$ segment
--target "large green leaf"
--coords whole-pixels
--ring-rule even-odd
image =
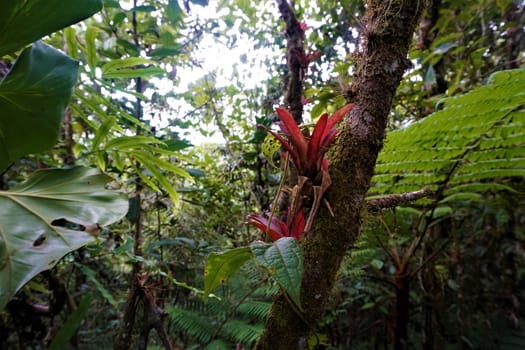
[[[2,215],[0,219],[0,311],[11,297],[28,281],[37,274],[52,267],[66,254],[94,240],[93,232],[98,230],[99,226],[105,226],[118,220],[126,214],[128,203],[122,194],[106,190],[104,186],[111,178],[101,174],[95,169],[79,167],[67,169],[49,169],[37,171],[29,180],[7,191],[0,191],[0,211]]]
[[[254,244],[250,247],[258,263],[267,268],[272,276],[276,281],[288,294],[297,306],[300,307],[300,290],[303,271],[302,258],[302,251],[296,239],[289,237],[283,237],[271,244]]]
[[[207,296],[220,285],[225,284],[226,280],[241,267],[244,263],[253,258],[252,252],[249,247],[240,247],[221,253],[213,253],[209,254],[206,264],[204,273],[205,277],[205,286],[204,295]]]
[[[33,153],[45,150],[53,146],[58,138],[63,112],[72,94],[72,90],[78,76],[78,62],[73,60],[51,47],[42,43],[35,43],[32,47],[26,48],[20,55],[9,73],[0,84],[0,170],[18,158],[29,153]]]
[[[2,0],[0,3],[0,56],[14,51],[46,35],[78,22],[92,15],[97,12],[102,8],[102,4],[101,0],[77,0],[73,1],[53,0]]]

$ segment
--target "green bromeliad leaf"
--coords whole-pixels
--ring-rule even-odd
[[[127,212],[128,203],[123,194],[106,190],[103,186],[112,179],[101,174],[96,169],[76,167],[68,169],[48,169],[35,172],[31,178],[8,191],[0,191],[0,211],[2,215],[0,222],[0,310],[21,287],[37,274],[52,267],[66,254],[94,240],[94,234],[101,227],[112,223],[122,218]]]
[[[257,262],[268,270],[277,283],[283,288],[298,307],[300,307],[300,291],[303,271],[302,258],[302,251],[297,240],[291,237],[284,237],[270,244],[253,244],[251,248]]]

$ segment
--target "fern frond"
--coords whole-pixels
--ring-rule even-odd
[[[270,309],[272,303],[260,301],[248,301],[238,306],[237,313],[244,316],[255,319],[259,321],[263,321],[266,317],[266,316]]]
[[[428,185],[435,189],[448,181],[446,185],[449,190],[466,184],[485,182],[497,179],[516,177],[525,177],[525,112],[522,108],[525,104],[525,69],[497,72],[489,80],[487,85],[477,88],[463,95],[442,100],[443,109],[422,120],[415,123],[406,128],[392,132],[387,137],[384,148],[379,156],[376,168],[376,175],[372,178],[373,186],[368,195],[408,192],[416,190]],[[473,189],[483,191],[488,189],[478,186]],[[504,188],[496,186],[493,190],[499,190]]]
[[[208,343],[212,338],[215,331],[212,322],[201,314],[191,311],[178,308],[171,306],[167,306],[166,311],[172,324],[177,330],[185,333],[196,339],[200,343]]]
[[[230,304],[223,300],[217,300],[209,299],[206,304],[206,313],[213,316],[218,319],[222,318],[226,315],[229,310],[230,306]]]
[[[252,344],[256,342],[262,333],[264,329],[264,325],[262,323],[253,325],[237,320],[229,320],[223,327],[221,333],[230,339],[235,343]]]

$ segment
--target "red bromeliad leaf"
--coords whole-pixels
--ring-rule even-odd
[[[321,167],[322,171],[328,171],[329,166],[329,162],[328,162],[327,158],[323,157],[321,163]]]
[[[269,235],[271,239],[275,241],[283,237],[292,237],[299,240],[304,233],[305,227],[305,218],[302,210],[299,210],[295,215],[290,229],[285,222],[276,217],[272,217],[270,225],[268,226],[269,219],[263,216],[253,214],[247,215],[248,223],[258,228],[264,233]],[[289,212],[289,216],[294,214]]]
[[[334,141],[338,131],[335,127],[336,124],[353,108],[354,104],[347,104],[347,105],[338,110],[330,117],[328,119],[325,126],[318,150],[317,158],[317,162],[318,166],[317,170],[321,169],[328,170],[328,162],[324,156],[324,155],[333,141]]]
[[[311,221],[315,216],[321,199],[326,189],[330,184],[328,170],[329,162],[324,156],[330,145],[334,140],[337,134],[336,124],[353,108],[353,104],[348,104],[330,116],[326,112],[321,116],[316,124],[308,142],[291,114],[283,108],[277,108],[276,111],[281,121],[280,125],[281,131],[288,137],[288,141],[276,132],[263,125],[259,125],[276,138],[289,154],[300,178],[308,178],[314,186],[314,195],[318,204],[312,208],[306,224],[302,205],[293,210],[288,209],[287,223],[275,217],[267,218],[260,215],[251,214],[247,216],[248,223],[256,227],[276,241],[284,237],[290,237],[299,240],[304,233],[307,225],[311,227]],[[313,183],[321,179],[321,185]],[[289,228],[286,224],[291,223]]]
[[[301,169],[303,168],[306,163],[307,147],[307,143],[305,137],[298,126],[292,115],[286,110],[278,107],[276,111],[282,122],[286,128],[290,142],[296,151],[297,157],[300,163],[295,165]]]
[[[304,30],[308,29],[309,26],[308,25],[306,22],[300,22],[300,26],[301,30],[306,31]]]
[[[335,139],[337,135],[337,129],[332,129],[326,136],[322,142],[320,147],[318,157],[319,161],[322,161],[322,158],[324,158],[324,155],[327,151],[329,147]]]
[[[307,140],[292,116],[285,108],[276,108],[276,112],[281,120],[279,126],[283,134],[287,136],[287,140],[277,133],[263,125],[259,125],[276,138],[288,152],[295,167],[299,175],[302,175],[314,180],[321,169],[327,170],[328,161],[325,161],[324,155],[335,138],[338,133],[334,126],[353,108],[353,104],[349,104],[336,111],[331,117],[326,113],[320,117],[313,131],[311,138]]]
[[[276,217],[272,217],[272,219],[269,228],[268,225],[268,219],[260,215],[251,214],[247,216],[248,223],[260,229],[264,233],[269,235],[274,241],[279,239],[279,238],[288,236],[288,228],[285,223]]]
[[[301,96],[301,103],[302,105],[306,105],[312,103],[312,100],[303,96]]]
[[[290,236],[298,240],[299,240],[304,233],[305,227],[305,219],[302,210],[299,210],[296,215],[295,220],[294,218],[293,224],[291,228],[291,232]]]
[[[324,136],[328,118],[328,114],[326,113],[321,116],[316,124],[311,137],[308,144],[307,157],[306,156],[307,162],[306,170],[309,172],[315,171],[319,158],[320,154],[319,153],[322,140]]]
[[[338,110],[329,118],[325,129],[327,132],[331,131],[334,126],[354,107],[354,104],[348,104]]]

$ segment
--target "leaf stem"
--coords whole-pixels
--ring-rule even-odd
[[[271,223],[277,209],[278,205],[278,200],[283,189],[289,166],[289,157],[288,152],[285,158],[284,167],[284,168],[281,174],[282,174],[279,184],[279,186],[273,201],[272,204],[271,211],[269,216],[267,225],[265,233],[265,240],[268,240]]]

